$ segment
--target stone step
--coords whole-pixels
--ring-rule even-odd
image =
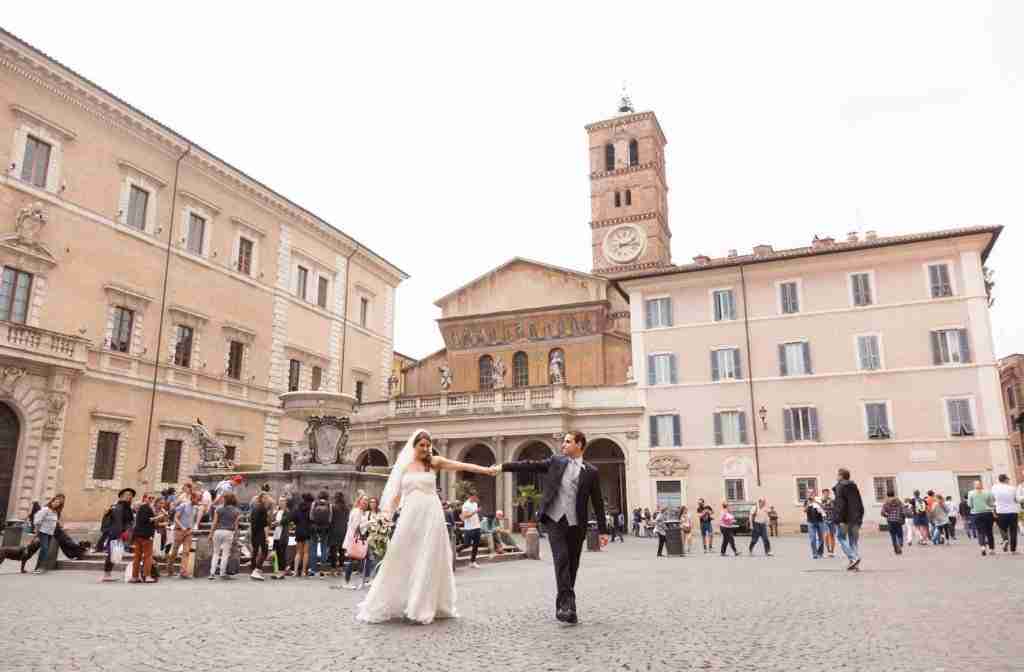
[[[493,558],[486,554],[478,554],[477,560],[478,564],[488,564],[520,560],[526,560],[526,555],[524,551],[510,551],[503,554],[493,556]],[[471,556],[467,554],[465,555],[459,555],[456,560],[456,567],[466,567],[469,565]]]

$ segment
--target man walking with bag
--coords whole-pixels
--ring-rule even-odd
[[[759,539],[763,539],[763,543],[766,556],[771,557],[771,545],[769,539],[770,510],[764,497],[760,497],[757,503],[751,514],[752,533],[749,548],[749,552],[752,556],[754,548],[757,544]]]
[[[864,514],[864,507],[858,487],[851,479],[849,470],[841,467],[838,471],[839,481],[834,488],[835,496],[835,517],[839,526],[838,535],[838,540],[842,549],[849,561],[848,571],[859,571],[861,560],[859,552],[859,534]]]

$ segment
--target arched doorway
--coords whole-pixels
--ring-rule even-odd
[[[0,403],[0,521],[7,521],[8,505],[10,501],[14,482],[14,471],[20,433],[20,423],[15,413],[8,405]]]
[[[356,469],[363,472],[368,467],[389,467],[386,455],[380,450],[371,448],[360,454],[356,461]]]
[[[600,438],[588,443],[585,452],[585,460],[597,468],[600,476],[601,490],[605,500],[606,511],[614,513],[622,512],[628,514],[625,484],[625,459],[623,451],[615,442],[608,439]]]
[[[459,472],[459,480],[471,483],[479,498],[479,504],[481,512],[493,515],[496,509],[496,496],[495,479],[487,476],[464,472]],[[488,446],[481,444],[476,444],[469,448],[463,455],[460,461],[485,466],[492,466],[496,461],[494,454]]]
[[[552,451],[547,445],[539,441],[534,441],[523,446],[515,457],[516,461],[537,461],[544,460],[552,456]],[[542,479],[539,474],[519,472],[514,474],[514,482],[513,499],[518,496],[520,486],[534,485],[540,492]],[[515,507],[515,521],[516,525],[528,522],[529,518],[529,511],[523,507]]]

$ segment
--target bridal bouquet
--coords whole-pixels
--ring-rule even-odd
[[[367,539],[369,548],[378,561],[382,560],[386,553],[389,540],[392,532],[393,526],[392,522],[383,517],[379,517],[370,522],[367,534]]]

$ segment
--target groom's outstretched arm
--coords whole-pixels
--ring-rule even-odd
[[[544,460],[534,461],[527,460],[523,461],[504,462],[500,466],[502,472],[519,472],[546,473],[549,469],[552,463],[552,459],[548,458]]]

